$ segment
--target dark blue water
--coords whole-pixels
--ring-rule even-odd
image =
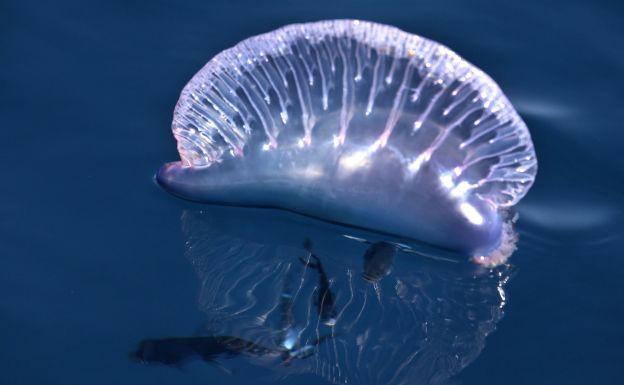
[[[0,384],[244,384],[259,383],[322,384],[328,381],[357,383],[570,384],[616,384],[622,382],[624,295],[624,130],[624,9],[618,1],[471,2],[365,1],[252,2],[8,1],[0,3],[0,251]],[[289,23],[344,17],[365,19],[390,24],[444,43],[495,78],[530,127],[541,167],[534,187],[518,206],[520,242],[509,266],[486,272],[473,266],[429,258],[432,250],[400,248],[387,253],[369,251],[381,241],[376,235],[331,226],[287,213],[198,206],[169,196],[151,181],[161,163],[178,158],[169,128],[173,107],[184,84],[210,57],[242,39]],[[287,331],[311,321],[317,323],[300,334],[298,355],[285,359],[279,344],[288,344]],[[320,269],[301,263],[315,261],[318,257],[332,289],[335,311],[316,304],[324,280]],[[176,365],[147,365],[136,362],[141,340],[144,358],[175,361]],[[322,321],[334,317],[349,326],[334,334]],[[182,366],[183,358],[198,350],[205,355]]]

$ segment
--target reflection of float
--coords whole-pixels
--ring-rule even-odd
[[[508,267],[486,270],[464,262],[455,262],[436,251],[437,258],[422,256],[433,251],[424,246],[407,244],[362,231],[330,225],[287,213],[270,210],[211,207],[201,212],[185,212],[182,217],[188,256],[200,279],[199,308],[208,315],[207,336],[143,341],[136,355],[144,361],[177,365],[193,356],[213,363],[221,357],[240,355],[250,357],[252,362],[275,369],[279,377],[312,372],[333,383],[388,384],[412,383],[431,384],[443,382],[459,372],[477,357],[484,345],[484,340],[503,315],[504,297],[503,286],[509,276]]]

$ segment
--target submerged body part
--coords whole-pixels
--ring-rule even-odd
[[[363,278],[368,281],[374,283],[379,281],[391,272],[394,259],[398,249],[396,245],[386,242],[375,242],[367,250],[364,256],[364,267]]]
[[[241,354],[246,354],[256,356],[273,355],[277,355],[281,353],[278,349],[272,349],[261,346],[253,342],[244,340],[236,337],[224,336],[201,336],[199,337],[176,337],[156,339],[147,339],[140,342],[135,352],[130,353],[130,358],[136,361],[144,363],[156,363],[174,366],[181,366],[195,359],[200,359],[208,363],[215,362],[218,357],[232,357]]]
[[[328,326],[333,326],[336,321],[336,314],[333,295],[331,289],[331,283],[320,259],[312,250],[312,244],[311,240],[307,239],[304,242],[304,249],[307,251],[308,255],[307,259],[299,258],[306,267],[316,270],[319,276],[318,295],[315,304],[318,310],[318,313],[323,323]]]
[[[478,357],[489,335],[503,315],[506,302],[505,286],[512,272],[507,265],[489,270],[469,264],[421,256],[437,249],[415,243],[397,244],[396,238],[352,228],[327,225],[306,217],[288,215],[277,210],[215,206],[207,206],[203,212],[186,211],[182,217],[187,257],[199,279],[198,309],[205,314],[203,333],[194,337],[144,340],[132,357],[142,362],[180,366],[192,359],[204,361],[226,372],[237,371],[249,364],[268,369],[280,380],[292,377],[288,383],[297,383],[300,375],[315,375],[332,384],[387,385],[411,384],[432,385],[445,384]],[[301,263],[302,254],[304,259],[317,267]]]
[[[505,237],[503,212],[522,198],[532,184],[538,168],[529,130],[492,79],[449,49],[433,41],[386,26],[352,19],[292,25],[244,41],[214,57],[184,88],[174,113],[173,128],[182,161],[166,164],[157,173],[159,183],[174,194],[190,200],[238,205],[277,207],[328,220],[411,238],[482,258],[501,248]]]

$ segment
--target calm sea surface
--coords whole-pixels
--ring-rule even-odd
[[[344,1],[145,1],[4,1],[0,3],[0,170],[0,384],[314,384],[337,383],[386,384],[620,384],[624,375],[624,74],[624,8],[619,1]],[[446,260],[444,255],[423,246],[396,245],[378,236],[278,211],[204,206],[173,198],[152,182],[159,165],[178,158],[170,128],[172,111],[181,88],[211,56],[245,38],[290,23],[334,18],[359,18],[388,24],[444,43],[497,80],[530,128],[540,163],[535,186],[517,207],[520,240],[510,265],[490,271]]]

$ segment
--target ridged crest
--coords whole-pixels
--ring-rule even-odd
[[[528,129],[494,81],[481,71],[444,46],[433,41],[387,26],[353,19],[290,25],[269,33],[250,38],[219,54],[207,63],[184,88],[174,113],[173,128],[182,162],[188,167],[206,167],[229,158],[244,157],[249,152],[294,150],[332,143],[337,149],[352,142],[365,149],[362,154],[367,155],[383,148],[390,148],[402,156],[406,170],[415,174],[424,164],[435,163],[443,185],[453,194],[472,193],[499,206],[513,205],[526,193],[533,182],[537,169],[537,162]]]

